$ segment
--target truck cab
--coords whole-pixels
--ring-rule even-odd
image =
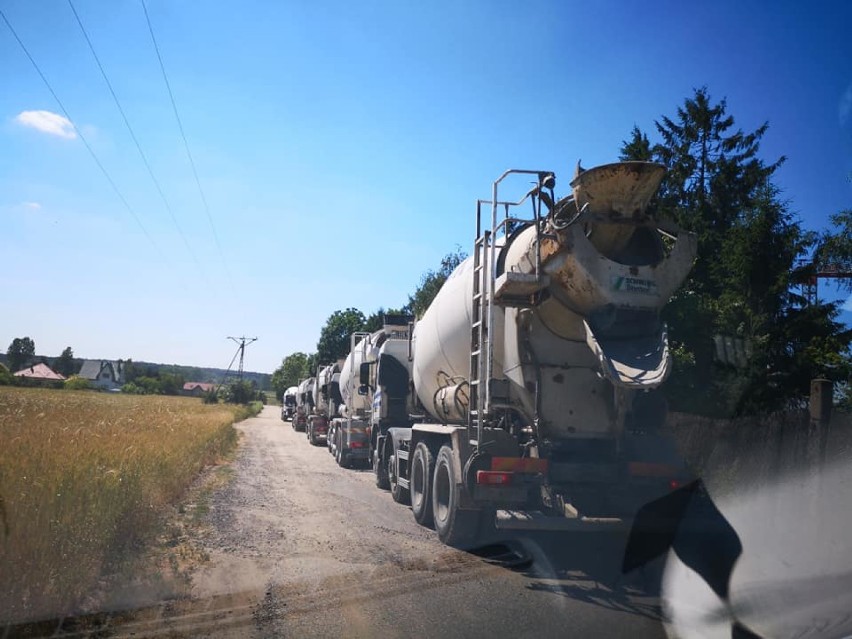
[[[281,418],[283,421],[287,421],[291,420],[295,412],[297,403],[297,398],[298,387],[292,386],[286,389],[283,395],[281,414]]]
[[[415,400],[411,383],[411,367],[410,334],[413,317],[405,315],[389,315],[385,317],[383,331],[375,338],[375,356],[369,361],[362,363],[359,372],[359,391],[371,396],[369,415],[369,458],[375,474],[377,486],[383,489],[390,489],[395,500],[403,503],[408,495],[395,481],[398,475],[396,449],[392,429],[406,428],[412,425],[412,415],[416,413]]]

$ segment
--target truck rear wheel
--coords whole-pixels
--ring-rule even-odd
[[[409,499],[409,490],[401,487],[398,481],[396,455],[395,452],[388,458],[388,470],[389,484],[391,495],[394,501],[398,503],[406,504]]]
[[[378,447],[374,449],[372,456],[372,463],[377,487],[382,490],[386,490],[390,487],[387,464],[382,464],[383,460]]]
[[[432,490],[432,507],[434,524],[440,540],[447,545],[459,548],[470,548],[476,544],[479,531],[480,512],[475,510],[459,510],[461,497],[460,492],[462,488],[455,474],[453,463],[453,449],[445,444],[440,450],[436,459]]]
[[[410,489],[412,510],[416,521],[420,524],[426,526],[431,526],[433,521],[432,486],[432,479],[435,468],[435,461],[432,453],[424,442],[419,442],[414,451],[410,469]]]

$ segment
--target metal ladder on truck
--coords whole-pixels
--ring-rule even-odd
[[[553,172],[511,169],[506,171],[492,184],[492,200],[476,200],[476,236],[473,252],[473,274],[469,387],[470,391],[468,417],[470,444],[478,449],[483,438],[483,429],[495,410],[509,407],[508,386],[506,382],[493,376],[493,341],[490,336],[495,304],[503,306],[528,306],[531,295],[547,286],[546,276],[541,269],[541,199],[538,194],[545,189],[550,193],[550,202],[554,201],[553,190],[555,179]],[[499,239],[505,240],[516,224],[526,224],[532,222],[536,229],[536,256],[534,274],[506,272],[497,277],[496,269]],[[498,200],[498,187],[504,179],[513,174],[537,175],[537,185],[517,202]],[[509,216],[510,208],[519,206],[528,199],[532,201],[533,220]],[[483,229],[482,218],[483,206],[489,206],[491,214],[490,226]],[[502,206],[504,213],[502,219],[498,221],[498,210]]]

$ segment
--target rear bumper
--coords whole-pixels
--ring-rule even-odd
[[[357,447],[354,448],[348,445],[344,444],[343,451],[349,459],[361,459],[365,460],[369,459],[369,447],[365,441],[363,446]]]
[[[504,530],[572,531],[624,531],[629,530],[632,524],[632,518],[614,517],[610,518],[598,517],[568,517],[550,516],[538,511],[497,510],[495,520],[495,528]]]

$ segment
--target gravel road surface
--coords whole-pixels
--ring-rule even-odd
[[[243,434],[229,485],[213,494],[200,543],[209,558],[192,573],[191,597],[153,609],[149,619],[140,614],[113,629],[114,636],[305,637],[631,637],[664,637],[656,585],[650,577],[638,575],[623,579],[619,570],[624,538],[577,535],[542,535],[519,540],[530,560],[511,567],[480,554],[457,551],[440,544],[434,531],[417,525],[408,507],[394,503],[388,493],[377,489],[370,469],[340,469],[324,447],[315,447],[280,418],[279,408],[267,406],[261,414],[238,425]]]

